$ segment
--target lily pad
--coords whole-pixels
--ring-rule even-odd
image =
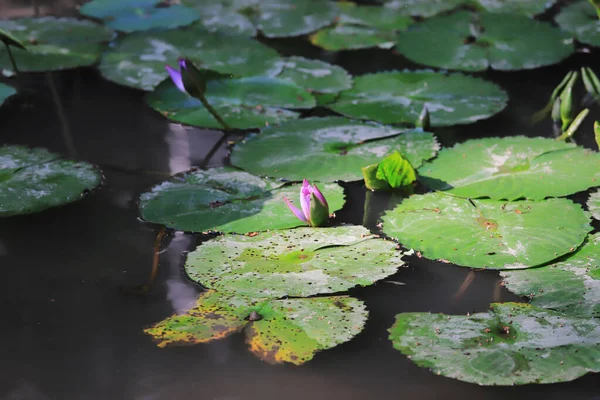
[[[389,331],[394,347],[420,366],[428,368],[435,374],[481,385],[543,384],[570,381],[591,372],[600,372],[600,322],[596,319],[580,318],[520,303],[492,303],[490,311],[466,316],[450,316],[442,314],[416,313],[397,314],[395,323]]]
[[[255,174],[297,180],[307,177],[319,181],[352,181],[362,179],[361,168],[369,164],[377,163],[388,154],[399,151],[415,166],[421,165],[424,160],[434,157],[440,147],[432,133],[415,130],[402,132],[396,128],[338,117],[310,118],[289,122],[276,127],[264,128],[259,135],[251,135],[234,147],[231,156],[231,163]]]
[[[26,72],[35,72],[61,70],[91,65],[96,62],[104,48],[104,44],[111,40],[114,35],[112,31],[105,27],[87,20],[80,20],[73,18],[61,18],[47,16],[38,18],[25,18],[0,21],[0,29],[8,31],[19,41],[26,46],[26,51],[13,46],[12,51],[19,71]],[[0,46],[0,68],[13,74],[11,62],[4,46]]]
[[[560,13],[554,18],[561,29],[572,34],[579,42],[595,46],[600,46],[600,21],[594,7],[586,0],[579,0],[562,8]]]
[[[41,148],[30,149],[22,146],[1,146],[0,151],[0,217],[33,213],[81,199],[88,192],[101,183],[101,175],[99,170],[91,164],[60,159],[59,156]]]
[[[81,14],[91,17],[102,19],[106,25],[115,30],[129,33],[131,32],[148,30],[153,29],[172,29],[188,25],[199,19],[200,16],[197,10],[179,5],[165,5],[159,0],[94,0],[81,6],[79,10]]]
[[[331,27],[326,27],[317,32],[310,37],[311,42],[315,45],[330,51],[358,49],[373,47],[390,48],[395,45],[394,41],[396,32],[405,30],[412,22],[411,18],[378,6],[359,6],[351,2],[339,2],[340,16],[335,25]]]
[[[247,16],[236,11],[236,6],[237,0],[230,4],[224,1],[204,0],[182,0],[181,3],[187,6],[196,8],[200,13],[200,23],[204,28],[210,32],[220,32],[229,34],[250,36],[251,37],[256,35],[257,31],[252,22]]]
[[[517,136],[513,137],[474,139],[457,145],[450,149],[442,150],[437,159],[422,166],[418,171],[423,184],[432,189],[445,191],[457,196],[474,198],[481,197],[513,200],[521,198],[534,199],[563,196],[600,185],[600,154],[574,145],[550,139]]]
[[[215,29],[225,29],[233,23],[233,29],[240,31],[235,25],[241,25],[244,31],[249,31],[247,26],[250,21],[257,30],[262,31],[263,35],[270,38],[298,36],[308,34],[332,23],[339,13],[333,2],[320,0],[203,0],[184,0],[183,3],[188,6],[197,8],[201,14],[206,14],[212,16],[212,21],[204,17],[204,24]],[[235,18],[229,23],[221,20],[229,17],[234,11],[247,18]],[[217,9],[217,4],[222,6]],[[218,18],[222,21],[214,21]]]
[[[15,94],[16,94],[16,90],[14,87],[1,83],[0,84],[0,106],[8,98]]]
[[[492,200],[474,200],[464,199],[437,192],[424,195],[414,195],[405,200],[393,210],[386,213],[383,218],[383,232],[396,238],[405,246],[421,251],[424,256],[431,259],[442,259],[456,264],[473,268],[500,269],[520,269],[542,265],[577,249],[583,242],[591,228],[589,219],[580,206],[566,199],[550,199],[543,201],[504,202]]]
[[[285,108],[304,109],[316,107],[316,99],[307,91],[286,80],[267,77],[245,77],[247,78],[213,80],[207,83],[206,98],[211,105],[231,128],[245,129],[261,127],[297,118],[300,114]],[[199,127],[222,129],[221,125],[203,105],[200,100],[178,90],[171,80],[167,79],[145,98],[148,105],[158,111],[171,120]]]
[[[126,36],[116,41],[103,56],[99,68],[105,78],[119,84],[149,91],[153,90],[158,84],[168,77],[165,64],[176,66],[178,57],[186,57],[199,66],[227,74],[238,76],[270,75],[275,62],[280,58],[276,51],[254,40],[241,36],[233,36],[205,31],[198,23],[189,27],[177,30],[153,32],[142,32]]]
[[[371,74],[355,77],[353,88],[342,92],[336,101],[327,107],[348,117],[378,121],[384,123],[403,123],[414,124],[424,107],[428,107],[432,126],[445,126],[470,123],[487,118],[503,110],[508,102],[508,95],[496,85],[482,79],[459,74],[446,74],[427,70],[425,71],[399,71]]]
[[[411,29],[398,35],[396,49],[406,57],[415,62],[434,67],[467,71],[481,71],[490,68],[498,70],[510,70],[531,69],[554,64],[564,60],[574,52],[574,45],[567,35],[547,22],[533,20],[527,17],[513,14],[459,11],[453,14],[437,16],[412,26]]]
[[[205,171],[198,170],[175,176],[151,189],[151,191],[141,195],[139,207],[142,218],[147,221],[164,225],[177,230],[193,232],[215,231],[245,233],[273,229],[291,228],[304,225],[286,206],[283,196],[295,202],[300,193],[300,183],[281,187],[282,183],[260,178],[247,173],[229,168],[218,168]],[[326,184],[320,188],[326,197],[332,212],[341,208],[344,203],[343,189],[337,184]]]
[[[544,12],[554,4],[557,0],[385,0],[385,6],[394,10],[402,15],[429,17],[461,7],[470,7],[491,12],[497,12],[526,15],[531,17]]]
[[[319,60],[314,60],[296,56],[277,61],[281,67],[281,71],[274,76],[283,79],[288,80],[299,86],[314,92],[325,93],[337,93],[341,91],[352,87],[352,77],[342,67],[324,62]]]
[[[517,295],[529,297],[532,305],[565,313],[570,316],[586,318],[600,317],[600,234],[598,233],[589,237],[581,249],[567,259],[548,266],[520,271],[501,272],[506,288]]]
[[[228,234],[204,243],[188,255],[185,266],[186,272],[191,279],[210,289],[254,298],[302,297],[318,294],[340,292],[358,285],[366,286],[395,273],[403,264],[401,252],[396,249],[395,243],[377,237],[361,226],[342,226],[331,228],[301,228],[263,232],[250,236]]]
[[[592,215],[595,219],[600,220],[600,190],[595,192],[591,193],[587,203],[588,210],[592,213]]]
[[[311,360],[318,351],[328,349],[351,339],[363,329],[368,313],[363,302],[355,298],[344,296],[278,300],[250,300],[243,297],[224,295],[217,292],[210,291],[203,294],[198,300],[196,306],[184,314],[171,316],[144,331],[154,337],[160,348],[168,345],[197,344],[219,339],[241,330],[245,330],[246,339],[251,351],[261,359],[270,363],[278,363],[287,362],[299,365]]]

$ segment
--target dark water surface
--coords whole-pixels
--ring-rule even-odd
[[[365,301],[371,314],[365,330],[351,341],[319,354],[304,366],[270,365],[260,361],[247,350],[242,333],[208,344],[160,349],[141,330],[175,312],[189,308],[200,289],[186,279],[182,271],[183,252],[194,247],[198,237],[176,233],[166,242],[157,279],[146,296],[122,290],[146,283],[151,267],[156,229],[138,220],[136,200],[141,192],[170,175],[198,164],[221,133],[172,125],[143,103],[143,93],[104,81],[92,68],[60,73],[26,75],[21,82],[25,91],[0,108],[0,142],[44,147],[68,156],[64,135],[71,135],[77,158],[101,165],[106,184],[82,201],[38,214],[0,219],[0,316],[0,399],[137,399],[141,400],[186,399],[236,400],[241,399],[434,399],[438,398],[487,399],[600,399],[600,375],[591,375],[567,384],[514,387],[481,387],[437,376],[417,366],[393,348],[387,332],[398,312],[425,311],[461,314],[485,311],[490,302],[519,300],[499,286],[498,273],[478,270],[467,289],[460,289],[470,270],[414,257],[390,281],[404,282],[404,286],[381,282],[371,287],[353,290],[352,294]],[[585,64],[600,72],[598,54],[578,54],[562,65],[526,72],[486,74],[510,92],[510,105],[502,114],[481,123],[435,131],[445,146],[470,138],[514,134],[551,136],[552,126],[547,122],[532,128],[527,125],[529,115],[543,106],[553,88],[569,69]],[[385,51],[362,51],[331,55],[295,41],[273,42],[283,54],[300,54],[339,63],[353,74],[416,67],[402,58]],[[364,193],[359,186],[350,186],[347,207],[339,215],[350,222],[360,223]],[[595,107],[583,128],[585,136],[579,143],[594,148],[591,124],[600,114]],[[65,112],[62,120],[57,114],[57,106],[50,91],[49,78],[58,91]],[[226,149],[222,148],[210,165],[226,163]]]

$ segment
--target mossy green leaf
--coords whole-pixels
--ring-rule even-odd
[[[456,145],[452,148],[442,150],[437,159],[423,165],[418,171],[420,178],[424,185],[432,189],[444,191],[457,196],[474,198],[483,197],[512,200],[521,198],[534,199],[563,196],[600,185],[600,154],[571,144],[544,138],[529,138],[521,136],[514,137],[473,139]]]
[[[580,206],[566,199],[551,199],[540,201],[505,202],[492,200],[469,200],[437,192],[411,196],[383,216],[383,232],[401,242],[404,246],[418,250],[427,258],[447,260],[452,263],[473,268],[502,269],[519,269],[539,266],[572,252],[582,244],[588,232],[592,230],[589,218]]]
[[[343,91],[334,103],[326,106],[332,110],[349,117],[377,121],[383,123],[397,123],[414,124],[425,106],[429,111],[432,126],[445,126],[470,123],[487,118],[503,110],[507,104],[508,96],[504,91],[494,84],[481,79],[461,74],[448,74],[426,70],[424,71],[403,71],[383,72],[355,77],[353,86],[350,90]]]
[[[384,0],[385,7],[403,15],[429,17],[461,7],[469,7],[490,12],[496,12],[507,13],[530,16],[530,17],[544,12],[554,4],[557,0]]]
[[[193,280],[210,289],[254,298],[304,297],[317,294],[341,292],[358,285],[367,286],[394,273],[403,263],[401,253],[393,242],[381,239],[361,226],[340,226],[329,228],[301,228],[263,232],[248,236],[228,234],[204,243],[188,255],[185,266],[186,274]]]
[[[493,303],[488,312],[463,316],[423,313],[404,313],[396,315],[396,322],[389,331],[394,347],[420,366],[428,368],[435,374],[481,385],[505,385],[544,384],[571,381],[590,372],[600,372],[600,323],[597,319],[581,318],[521,303]]]
[[[381,161],[378,166],[376,174],[376,178],[384,181],[388,183],[392,189],[400,188],[412,184],[416,179],[416,172],[408,160],[402,155],[396,151]]]
[[[402,152],[412,165],[419,166],[425,160],[434,157],[440,146],[432,134],[418,130],[401,131],[397,128],[371,123],[351,120],[339,117],[309,118],[285,123],[279,126],[264,128],[260,134],[250,136],[234,146],[231,157],[231,163],[255,174],[297,180],[307,177],[324,182],[337,180],[350,181],[362,179],[361,168],[366,165],[379,162],[382,158],[396,151]]]
[[[587,0],[580,0],[564,6],[555,19],[560,28],[574,36],[579,42],[595,46],[600,46],[600,21],[593,5]]]
[[[468,71],[480,71],[490,68],[498,70],[510,70],[531,69],[554,64],[564,60],[574,52],[574,45],[567,35],[547,22],[535,21],[525,16],[503,13],[472,13],[465,10],[450,14],[437,16],[412,26],[410,30],[399,34],[397,38],[396,49],[409,59],[420,64],[441,68]]]
[[[600,190],[599,190],[590,194],[590,196],[587,202],[587,205],[588,209],[592,214],[592,216],[596,219],[600,220]]]
[[[53,207],[79,200],[88,192],[101,183],[101,175],[99,170],[91,164],[60,159],[59,156],[41,148],[30,149],[22,146],[7,146],[0,147],[0,216],[5,217],[14,215],[35,213]]]
[[[280,123],[287,120],[297,118],[299,113],[286,109],[306,109],[316,106],[316,99],[306,90],[289,81],[277,78],[263,77],[238,78],[214,80],[207,83],[205,98],[230,127],[241,129],[256,128]],[[200,100],[178,90],[171,80],[167,79],[152,92],[147,95],[146,102],[153,108],[171,120],[190,125],[208,128],[223,128],[220,124],[202,104]]]
[[[520,271],[504,271],[500,273],[504,280],[504,286],[513,293],[529,298],[532,305],[565,313],[570,316],[586,318],[596,318],[600,316],[600,234],[597,233],[588,237],[583,246],[575,253],[566,259],[547,266]]]
[[[323,93],[337,93],[343,90],[348,89],[352,86],[352,78],[345,69],[339,66],[330,64],[322,61],[293,56],[279,61],[281,68],[281,72],[273,75],[281,79],[289,80],[299,86],[314,92]]]
[[[105,43],[109,42],[115,34],[105,27],[88,20],[79,20],[74,18],[45,16],[38,18],[25,18],[0,21],[0,29],[11,32],[14,38],[25,45],[26,50],[12,47],[12,51],[19,71],[24,72],[35,72],[61,70],[91,65],[95,63],[104,49]],[[0,68],[12,72],[12,64],[4,46],[0,46]]]

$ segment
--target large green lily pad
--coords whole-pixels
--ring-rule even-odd
[[[148,192],[141,195],[139,207],[142,218],[147,221],[164,225],[177,230],[199,232],[211,230],[242,233],[275,229],[291,228],[304,225],[288,208],[282,197],[286,197],[297,205],[300,192],[300,184],[296,184],[280,187],[283,183],[257,177],[247,173],[230,168],[217,168],[206,171],[198,170],[175,176],[153,188]],[[337,184],[326,184],[319,187],[328,200],[331,213],[339,209],[344,205],[343,189]]]
[[[581,249],[567,259],[548,266],[520,271],[506,271],[501,273],[506,288],[516,294],[530,298],[531,303],[535,306],[562,312],[570,316],[584,317],[600,317],[600,233],[595,234],[589,237]]]
[[[600,323],[597,319],[581,318],[520,303],[492,303],[490,311],[466,316],[450,316],[442,314],[416,313],[404,313],[396,316],[396,322],[389,331],[394,347],[420,366],[431,369],[435,374],[481,385],[543,384],[570,381],[591,372],[600,372]]]
[[[429,111],[432,126],[445,126],[470,123],[490,117],[504,109],[508,100],[507,94],[496,85],[482,79],[459,74],[447,74],[426,70],[428,71],[399,71],[371,74],[355,77],[353,88],[342,92],[336,101],[327,107],[348,117],[378,121],[384,123],[404,123],[413,124],[417,121],[422,110],[425,106]]]
[[[300,114],[285,108],[306,109],[316,106],[316,100],[309,92],[289,81],[277,78],[263,77],[248,77],[244,78],[211,80],[207,84],[205,96],[211,105],[231,128],[245,129],[261,127],[280,123],[287,120],[297,118]],[[171,120],[190,125],[208,128],[223,128],[220,124],[202,104],[200,100],[180,91],[168,78],[146,97],[147,104]]]
[[[16,94],[16,90],[14,87],[1,83],[0,84],[0,105],[2,105],[6,99],[10,97],[15,94]]]
[[[1,146],[0,151],[0,216],[5,217],[14,215],[34,213],[81,199],[89,191],[101,183],[101,175],[99,170],[91,164],[60,159],[59,156],[41,148],[30,149],[22,146]]]
[[[168,76],[165,63],[176,67],[178,57],[187,57],[197,65],[226,74],[238,76],[268,75],[272,73],[273,65],[280,58],[276,51],[254,40],[241,36],[233,36],[205,31],[198,23],[189,27],[176,30],[154,32],[142,32],[126,36],[120,39],[103,55],[99,68],[105,78],[119,84],[149,91],[153,89]]]
[[[429,17],[461,7],[465,6],[481,10],[492,12],[498,12],[533,16],[544,12],[554,4],[557,0],[385,0],[385,6],[392,9],[396,12],[405,15]]]
[[[339,66],[330,64],[322,61],[293,56],[276,62],[280,63],[281,71],[274,75],[279,78],[292,81],[299,86],[318,93],[337,93],[341,91],[352,87],[352,78],[345,69]]]
[[[411,18],[378,6],[359,6],[351,2],[339,2],[340,16],[334,26],[321,29],[310,37],[311,42],[315,45],[330,51],[358,49],[373,47],[390,48],[395,45],[394,41],[396,32],[405,30],[412,22]]]
[[[428,187],[435,190],[442,190],[457,196],[476,198],[481,197],[513,200],[521,198],[534,199],[563,196],[600,185],[600,154],[580,147],[550,139],[516,136],[514,137],[475,139],[457,145],[450,149],[443,149],[435,160],[422,166],[419,170],[420,179]]]
[[[168,345],[197,344],[219,339],[244,329],[250,350],[261,359],[270,363],[278,363],[287,362],[299,365],[311,360],[318,351],[328,349],[351,339],[363,329],[368,313],[363,302],[355,298],[344,296],[278,300],[252,300],[237,296],[224,295],[217,292],[209,291],[200,296],[195,307],[184,314],[171,316],[144,331],[149,334],[157,341],[160,348]]]
[[[104,44],[112,39],[114,33],[107,28],[87,20],[80,20],[73,18],[60,18],[48,16],[37,18],[26,18],[0,21],[0,29],[8,31],[18,40],[26,46],[26,51],[15,47],[11,48],[19,71],[28,72],[53,71],[91,65],[96,62],[104,48]],[[14,72],[7,52],[4,46],[0,46],[0,68],[10,73]]]
[[[600,21],[594,7],[590,4],[588,0],[579,0],[562,8],[560,12],[555,19],[560,28],[572,34],[579,42],[595,46],[600,46]]]
[[[473,13],[466,11],[460,11],[452,14],[437,16],[412,26],[411,29],[398,35],[396,49],[412,61],[429,66],[467,71],[480,71],[489,68],[500,70],[510,70],[531,69],[558,63],[573,53],[574,45],[567,35],[547,22],[533,20],[525,16],[500,13]]]
[[[460,265],[475,268],[498,269],[522,269],[541,265],[574,251],[580,246],[591,229],[589,218],[580,206],[566,199],[550,199],[543,201],[504,202],[492,200],[468,200],[437,192],[424,195],[415,195],[405,200],[393,210],[386,213],[383,218],[383,231],[388,235],[396,238],[405,246],[421,251],[424,256],[431,259],[442,259]]]
[[[591,193],[589,198],[587,202],[588,209],[592,214],[592,216],[596,219],[600,220],[600,190],[592,193]]]
[[[301,228],[263,232],[250,236],[228,234],[204,243],[188,255],[185,266],[186,272],[191,279],[210,289],[255,298],[277,298],[285,296],[302,297],[318,294],[340,292],[358,285],[367,286],[394,273],[403,264],[401,252],[396,249],[395,243],[377,237],[361,226],[342,226],[330,228]]]
[[[339,13],[333,2],[320,0],[201,0],[184,0],[183,3],[188,6],[197,8],[201,14],[206,15],[202,20],[207,27],[214,30],[225,30],[229,28],[246,33],[253,33],[248,26],[250,23],[265,36],[270,38],[281,37],[299,36],[313,32],[332,23]],[[237,12],[242,16],[233,16]]]
[[[79,10],[81,14],[91,17],[102,19],[106,25],[115,30],[131,33],[130,32],[149,30],[152,29],[172,29],[188,25],[199,19],[200,16],[197,10],[179,5],[166,5],[159,0],[93,0],[81,6]]]
[[[290,122],[277,126],[263,129],[260,134],[247,137],[244,141],[235,145],[231,155],[231,163],[255,174],[297,180],[307,177],[319,181],[352,181],[362,179],[361,167],[378,162],[384,157],[396,151],[400,152],[415,166],[421,165],[424,160],[434,157],[440,146],[431,133],[415,130],[402,132],[396,128],[338,117],[326,118],[309,118]]]

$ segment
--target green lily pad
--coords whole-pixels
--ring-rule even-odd
[[[513,200],[521,198],[534,199],[563,196],[600,185],[600,154],[574,145],[550,139],[517,136],[513,137],[477,139],[458,144],[452,148],[442,150],[437,159],[422,166],[418,171],[423,184],[432,189],[445,191],[457,196],[474,198],[481,197]]]
[[[204,0],[182,0],[181,3],[187,6],[196,8],[200,13],[200,23],[208,32],[220,32],[229,34],[249,36],[251,37],[256,35],[257,31],[252,22],[247,16],[236,11],[236,4],[239,1],[234,1],[230,4],[224,1]]]
[[[6,99],[10,97],[15,94],[16,94],[16,90],[14,87],[1,83],[0,84],[0,105],[2,105]]]
[[[297,85],[311,91],[322,93],[337,93],[341,91],[352,87],[352,78],[348,72],[340,66],[334,65],[318,60],[313,60],[301,57],[294,56],[275,62],[280,64],[281,71],[273,76],[290,81]]]
[[[554,4],[557,0],[385,0],[385,6],[402,15],[429,17],[461,7],[465,6],[490,12],[497,12],[526,15],[531,17],[544,12]]]
[[[0,147],[0,217],[33,213],[81,199],[88,192],[101,183],[101,175],[99,170],[91,164],[60,159],[59,156],[41,148],[30,149],[22,146],[7,146]]]
[[[415,62],[434,67],[467,71],[481,71],[490,68],[498,70],[510,70],[531,69],[554,64],[564,60],[574,52],[574,45],[567,35],[547,22],[533,20],[525,16],[500,13],[473,13],[466,11],[460,11],[452,14],[437,16],[412,26],[411,29],[398,35],[396,49],[406,57]]]
[[[231,163],[255,174],[297,180],[307,177],[319,181],[352,181],[362,179],[361,168],[368,164],[377,163],[385,156],[399,150],[415,166],[421,165],[424,160],[434,157],[440,147],[432,133],[415,130],[402,132],[396,128],[365,122],[355,121],[340,117],[328,117],[326,118],[310,118],[289,122],[276,127],[264,128],[259,135],[251,135],[233,147],[231,158]]]
[[[241,36],[233,36],[207,32],[198,23],[189,27],[176,30],[152,32],[142,32],[126,36],[116,41],[102,57],[99,68],[105,78],[119,84],[149,91],[153,90],[158,84],[168,77],[164,64],[169,64],[176,67],[178,57],[186,57],[199,66],[223,73],[238,76],[270,75],[275,62],[280,58],[276,51],[254,40]]]
[[[316,107],[316,100],[309,92],[288,81],[279,78],[261,77],[249,77],[245,78],[214,80],[207,83],[206,94],[207,100],[231,128],[245,129],[261,127],[297,118],[300,114],[285,108],[304,109]],[[167,79],[146,97],[147,104],[171,120],[199,127],[222,129],[221,125],[203,105],[200,100],[178,90],[171,80]]]
[[[591,228],[589,219],[580,206],[566,199],[550,199],[536,202],[532,201],[506,202],[491,200],[474,200],[464,199],[437,192],[424,195],[415,195],[405,200],[393,210],[386,213],[383,218],[383,232],[398,239],[405,246],[421,251],[424,256],[431,259],[442,259],[456,264],[473,268],[500,269],[520,269],[542,265],[577,249],[583,242]]]
[[[340,10],[340,16],[335,25],[321,29],[310,37],[311,42],[318,47],[331,51],[358,49],[373,47],[390,48],[395,45],[394,41],[396,32],[405,30],[412,22],[411,18],[378,6],[359,6],[351,2],[341,2],[336,4]]]
[[[191,279],[210,289],[254,298],[302,297],[318,294],[340,292],[358,285],[366,286],[395,273],[398,268],[403,265],[402,253],[396,249],[395,243],[377,237],[361,226],[341,226],[330,228],[301,228],[263,232],[250,236],[228,234],[204,243],[188,255],[185,266],[186,272]]]
[[[19,71],[26,72],[35,72],[61,70],[91,65],[96,62],[104,48],[104,44],[112,39],[114,33],[107,28],[87,20],[80,20],[73,18],[61,18],[47,16],[38,18],[25,18],[0,21],[0,29],[11,32],[14,38],[26,46],[26,51],[18,48],[11,48]],[[4,46],[0,46],[0,68],[13,74],[11,62]]]
[[[570,316],[586,318],[600,317],[600,234],[598,233],[589,237],[581,249],[567,259],[548,266],[520,271],[501,272],[506,288],[517,295],[529,297],[532,305],[565,313]]]
[[[595,46],[600,46],[600,21],[594,7],[586,0],[579,0],[562,8],[560,13],[554,18],[561,29],[572,34],[579,42]]]
[[[141,195],[139,207],[142,218],[147,221],[164,225],[177,230],[193,232],[215,231],[245,233],[268,230],[290,228],[304,225],[286,206],[283,196],[295,203],[300,195],[300,183],[281,187],[282,183],[260,178],[250,174],[230,168],[217,168],[206,171],[198,170],[175,176],[153,188],[148,192]],[[329,204],[331,213],[339,209],[344,205],[343,189],[337,184],[325,184],[320,187]]]
[[[588,210],[592,213],[592,215],[595,219],[600,220],[600,190],[595,192],[591,193],[587,203]]]
[[[596,319],[580,318],[520,303],[492,303],[490,312],[468,315],[450,316],[442,314],[416,313],[397,314],[395,323],[389,331],[394,347],[420,366],[428,368],[435,374],[481,385],[543,384],[570,381],[591,372],[600,372],[600,322]]]
[[[225,29],[233,24],[233,29],[240,31],[235,25],[242,25],[244,31],[249,32],[248,23],[252,23],[256,29],[262,31],[263,35],[270,38],[298,36],[308,34],[332,23],[338,14],[338,10],[333,2],[320,0],[204,0],[184,0],[183,3],[188,6],[197,8],[201,13],[213,17],[212,21],[204,16],[204,24],[217,29]],[[222,20],[229,17],[234,11],[247,18],[235,18],[228,22]]]
[[[79,10],[81,14],[91,17],[102,19],[106,25],[115,30],[130,33],[130,32],[143,31],[153,29],[172,29],[188,25],[199,19],[200,16],[197,10],[179,5],[164,6],[160,0],[94,0],[81,6]]]
[[[252,352],[263,360],[272,363],[288,362],[299,365],[311,360],[318,351],[328,349],[351,339],[363,329],[368,313],[363,302],[351,297],[343,296],[279,300],[250,300],[243,297],[226,295],[210,291],[204,293],[198,300],[195,307],[184,314],[171,316],[144,331],[157,341],[159,347],[184,344],[198,344],[220,339],[240,330],[245,330],[246,340]]]
[[[428,107],[432,126],[445,126],[470,123],[487,118],[503,110],[507,104],[508,96],[504,91],[494,84],[481,79],[460,74],[448,74],[430,71],[395,71],[372,74],[355,77],[353,88],[342,92],[336,101],[327,107],[348,117],[378,121],[384,123],[404,123],[413,124],[417,121],[424,106]]]

